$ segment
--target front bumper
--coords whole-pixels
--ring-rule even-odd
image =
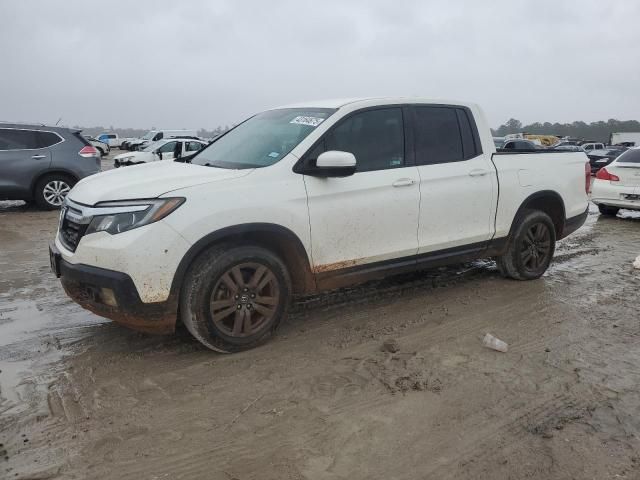
[[[150,303],[143,303],[130,276],[121,272],[80,264],[73,264],[66,261],[62,258],[59,251],[54,244],[50,244],[52,267],[60,279],[64,289],[68,296],[82,307],[98,315],[109,319],[129,328],[147,333],[164,334],[174,333],[177,317],[178,301],[176,295],[169,295],[166,301]]]

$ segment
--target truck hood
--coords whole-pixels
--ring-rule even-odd
[[[94,205],[98,202],[120,200],[150,198],[154,198],[169,192],[192,186],[241,177],[250,174],[255,169],[235,170],[180,163],[169,160],[155,162],[111,170],[87,177],[76,184],[69,194],[69,198],[76,202],[87,205]]]

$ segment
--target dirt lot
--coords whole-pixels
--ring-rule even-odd
[[[412,275],[295,301],[291,316],[271,343],[247,353],[223,356],[207,351],[183,331],[172,337],[148,337],[101,320],[68,300],[49,270],[46,244],[55,232],[57,213],[38,211],[18,203],[0,202],[0,411],[0,478],[213,479],[571,479],[640,478],[640,273],[630,265],[640,251],[640,216],[625,212],[615,219],[601,218],[594,209],[582,230],[560,243],[554,263],[543,279],[531,283],[502,280],[490,260]],[[488,331],[509,343],[508,354],[484,349],[481,338]],[[380,351],[383,341],[394,337],[401,348],[396,354]]]

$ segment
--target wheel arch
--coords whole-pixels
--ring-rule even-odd
[[[552,190],[544,190],[532,194],[522,202],[515,215],[509,233],[510,238],[513,234],[515,229],[524,216],[527,210],[538,210],[548,214],[554,225],[557,240],[561,238],[565,226],[566,218],[566,213],[564,202],[560,194]]]
[[[309,258],[302,242],[296,234],[287,228],[280,225],[267,223],[249,223],[226,227],[208,234],[192,245],[180,262],[173,279],[171,287],[171,295],[179,296],[186,273],[197,258],[210,247],[222,243],[230,243],[236,245],[252,245],[264,247],[278,255],[286,265],[292,281],[292,293],[297,294],[311,292],[316,289],[315,278],[311,271]]]
[[[41,172],[32,179],[30,187],[30,191],[32,198],[34,198],[35,190],[38,183],[45,177],[51,175],[58,174],[66,176],[71,178],[75,182],[79,181],[78,177],[72,172],[62,168],[54,168]]]

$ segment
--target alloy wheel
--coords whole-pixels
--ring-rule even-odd
[[[273,272],[266,266],[258,263],[249,262],[236,265],[227,270],[217,281],[210,298],[210,312],[214,325],[225,335],[233,337],[246,337],[255,334],[269,324],[276,314],[281,300],[280,290],[277,278]]]
[[[531,272],[537,270],[546,263],[551,252],[551,233],[547,225],[540,223],[535,223],[528,228],[522,240],[520,254],[523,267]]]
[[[51,205],[56,207],[60,207],[63,203],[65,198],[69,192],[71,188],[69,184],[64,181],[60,180],[52,180],[45,185],[43,191],[43,196],[46,201]]]

